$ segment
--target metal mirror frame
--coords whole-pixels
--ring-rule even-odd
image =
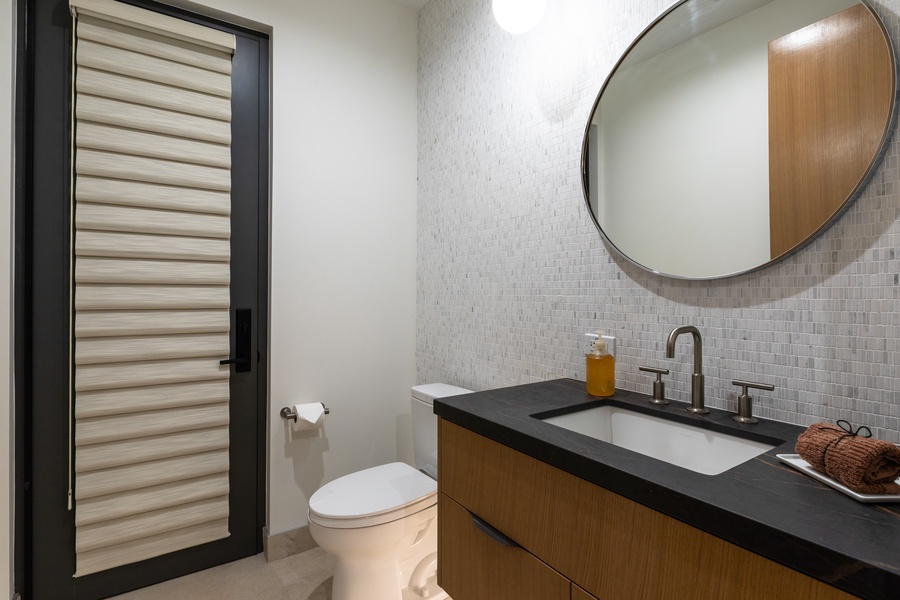
[[[592,106],[584,131],[580,163],[583,197],[587,211],[601,237],[618,255],[629,263],[653,274],[672,279],[694,281],[706,281],[719,280],[754,272],[775,264],[797,253],[817,238],[841,218],[868,185],[886,153],[896,125],[900,92],[898,88],[897,65],[897,53],[894,43],[883,21],[868,0],[856,0],[865,6],[876,20],[881,29],[888,46],[892,68],[894,95],[891,111],[878,151],[874,156],[865,174],[850,192],[840,208],[833,216],[791,249],[755,267],[719,275],[696,277],[667,273],[643,264],[631,258],[614,243],[600,225],[590,203],[588,174],[589,138],[590,130],[598,107],[605,91],[620,67],[634,48],[641,42],[650,31],[677,10],[693,0],[680,0],[662,13],[646,27],[642,31],[619,58],[607,76]]]

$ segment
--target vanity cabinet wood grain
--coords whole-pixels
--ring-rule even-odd
[[[475,514],[518,544],[542,566],[558,573],[566,584],[573,582],[571,598],[610,600],[652,600],[666,598],[691,598],[695,600],[847,600],[853,596],[646,507],[442,419],[439,423],[439,583],[454,600],[557,598],[553,595],[536,596],[510,592],[500,585],[491,594],[492,578],[508,581],[529,572],[525,558],[506,559],[514,554],[496,550],[502,547],[475,528],[468,513]]]
[[[599,600],[594,596],[589,594],[577,586],[572,583],[571,594],[571,600]]]
[[[445,563],[444,580],[447,588],[454,590],[451,597],[470,598],[515,598],[519,600],[570,600],[570,584],[568,580],[526,551],[520,548],[504,546],[490,538],[476,527],[468,511],[447,496],[440,496],[439,512],[443,511],[443,518],[439,520],[439,539],[448,543],[439,548],[440,560]]]

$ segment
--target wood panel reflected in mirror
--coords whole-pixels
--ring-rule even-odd
[[[818,235],[835,220],[861,190],[876,165],[893,124],[896,77],[893,47],[880,20],[867,4],[853,0],[688,0],[675,6],[646,30],[624,55],[600,91],[585,134],[582,168],[586,202],[598,230],[619,253],[643,268],[667,276],[692,279],[714,279],[752,271],[792,253]]]

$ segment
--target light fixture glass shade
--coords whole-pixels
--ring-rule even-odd
[[[526,32],[534,28],[540,21],[546,9],[547,0],[493,0],[492,5],[494,16],[500,26],[508,32],[517,34]]]

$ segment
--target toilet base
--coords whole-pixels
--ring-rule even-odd
[[[380,565],[384,568],[378,572],[374,572],[372,568],[378,565],[371,563],[361,568],[361,564],[352,565],[345,563],[341,573],[336,566],[333,582],[331,600],[446,600],[450,597],[437,585],[436,573],[427,579],[424,586],[418,587],[407,586],[401,589],[397,588],[396,565]]]
[[[427,579],[427,581],[424,587],[418,588],[407,587],[402,590],[402,600],[449,600],[449,596],[443,589],[438,586],[436,573]]]
[[[310,532],[319,545],[335,557],[335,568],[332,590],[332,600],[443,600],[449,597],[436,583],[437,507],[433,505],[424,510],[395,521],[374,526],[355,529],[339,529],[321,526],[310,519]]]

